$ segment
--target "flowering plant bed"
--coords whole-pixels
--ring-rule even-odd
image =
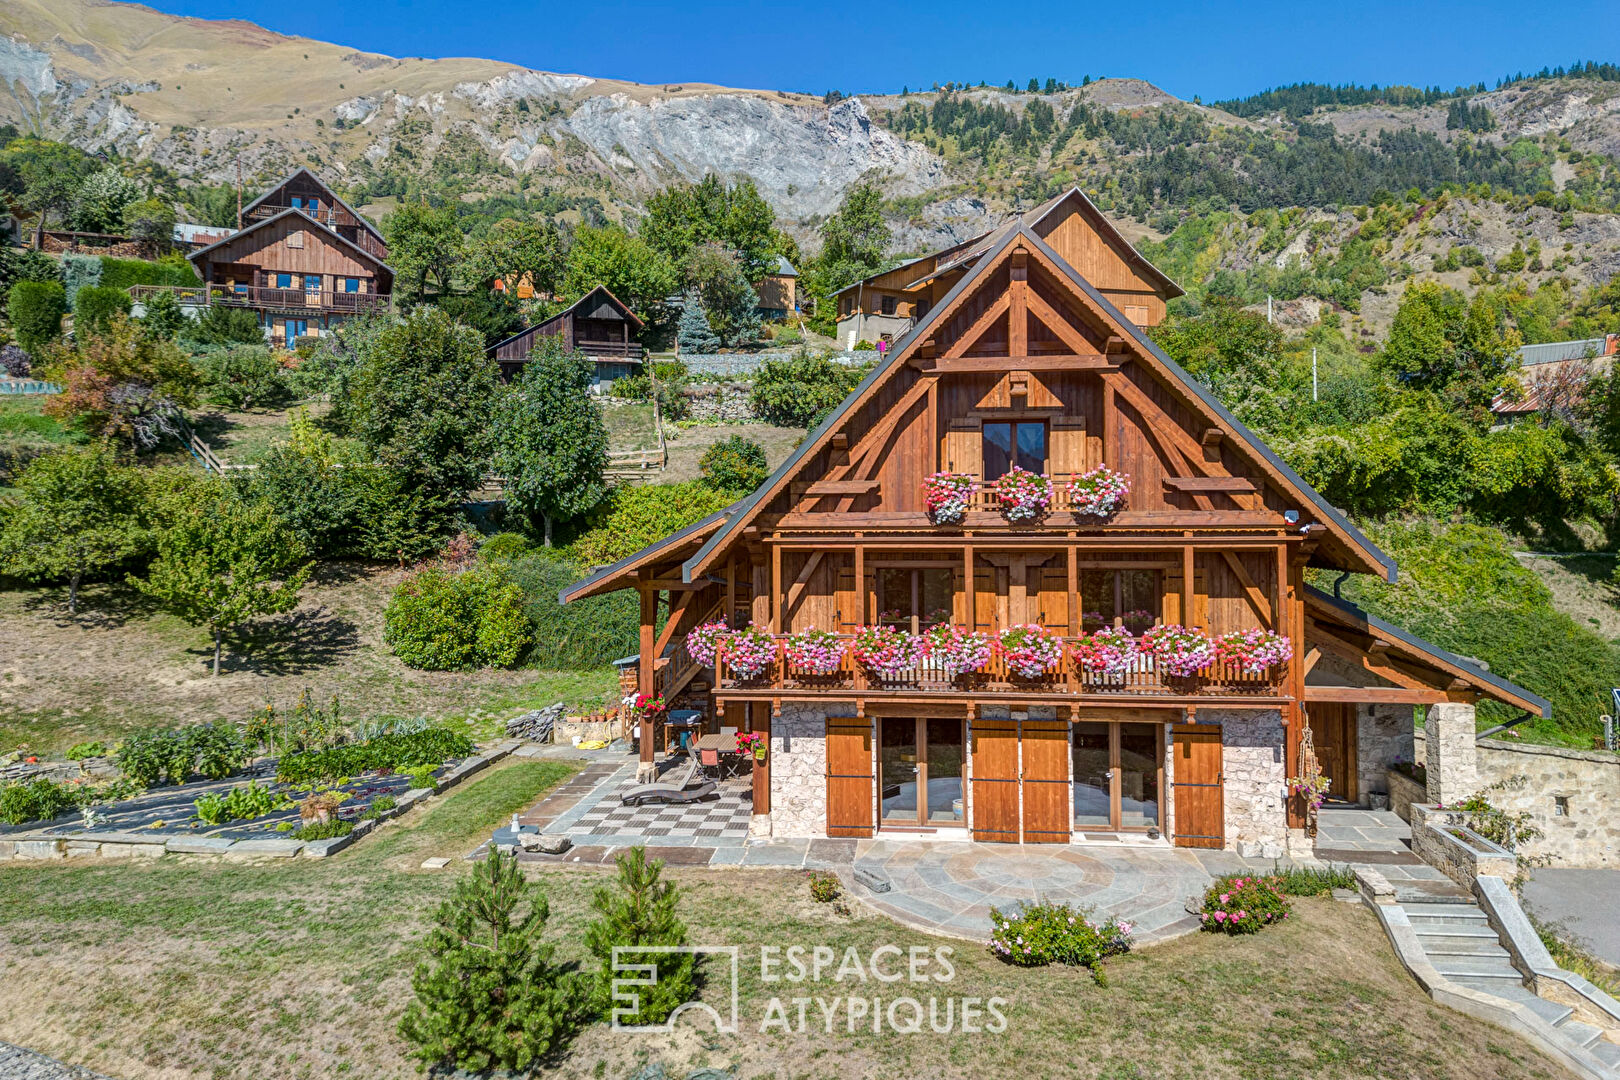
[[[1009,915],[992,906],[991,915],[993,930],[989,944],[990,950],[1003,961],[1020,966],[1033,967],[1058,963],[1086,967],[1100,986],[1108,984],[1102,965],[1106,958],[1130,951],[1132,924],[1111,918],[1099,926],[1090,922],[1085,910],[1051,902],[1025,902],[1016,913]]]
[[[1118,675],[1128,671],[1139,655],[1138,642],[1129,631],[1121,627],[1105,627],[1089,634],[1083,635],[1073,647],[1074,660],[1085,671],[1109,675]]]
[[[1214,643],[1216,657],[1248,674],[1261,674],[1292,659],[1292,645],[1289,637],[1267,630],[1253,628],[1221,635]]]
[[[989,485],[997,498],[999,507],[1004,517],[1013,522],[1034,520],[1045,514],[1051,505],[1053,492],[1051,480],[1047,477],[1015,466]]]
[[[727,670],[736,678],[745,680],[755,678],[762,674],[776,658],[776,644],[772,637],[756,625],[752,624],[747,628],[727,633],[718,645],[718,653],[725,663]]]
[[[872,673],[887,678],[895,678],[910,669],[914,669],[924,658],[925,646],[923,638],[890,626],[879,625],[861,628],[857,633],[850,651],[854,658]]]
[[[972,495],[978,488],[977,479],[971,475],[942,471],[928,476],[923,480],[926,508],[931,520],[938,524],[956,524],[964,520]]]
[[[1200,915],[1203,930],[1236,935],[1256,933],[1265,926],[1288,918],[1291,906],[1275,878],[1247,875],[1235,875],[1218,879],[1206,890]]]
[[[719,643],[730,631],[725,621],[717,620],[698,626],[689,632],[686,639],[686,648],[689,656],[696,662],[705,667],[712,667]]]
[[[836,634],[809,627],[789,635],[784,645],[784,653],[792,669],[798,673],[822,676],[831,675],[837,671],[847,650],[847,643]]]
[[[1066,486],[1073,513],[1080,516],[1109,517],[1123,506],[1130,489],[1128,476],[1117,472],[1104,465],[1098,467],[1071,479]]]
[[[1175,624],[1154,626],[1146,631],[1140,640],[1140,651],[1154,657],[1166,673],[1177,677],[1190,677],[1209,664],[1215,657],[1214,645],[1206,635],[1199,630]]]
[[[981,670],[991,659],[995,646],[988,634],[949,624],[937,624],[924,633],[927,656],[952,677]]]
[[[1062,639],[1036,624],[1019,624],[1003,630],[999,636],[998,647],[1011,673],[1027,679],[1038,678],[1063,659]]]

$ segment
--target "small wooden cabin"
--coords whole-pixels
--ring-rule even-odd
[[[633,338],[643,327],[643,322],[605,286],[598,285],[563,311],[495,345],[490,351],[500,365],[503,378],[511,379],[518,374],[538,341],[544,337],[561,338],[564,347],[581,351],[594,362],[593,390],[600,392],[612,381],[638,372],[642,365],[642,346]]]
[[[798,271],[785,256],[778,256],[775,269],[763,277],[755,286],[760,314],[766,319],[780,321],[788,318],[798,309],[797,288]]]

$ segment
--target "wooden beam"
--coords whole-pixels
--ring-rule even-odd
[[[1071,544],[1066,548],[1067,586],[1068,598],[1067,603],[1069,620],[1069,634],[1074,637],[1081,634],[1083,626],[1080,610],[1078,582],[1078,559],[1076,547]]]
[[[1028,301],[1031,293],[1028,280],[1028,253],[1021,249],[1013,252],[1010,270],[1008,321],[1008,355],[1025,355],[1028,351]]]
[[[952,359],[965,354],[1001,316],[1008,313],[1011,305],[1010,294],[1005,293],[994,301],[946,351],[941,359]]]
[[[686,592],[681,594],[672,607],[667,618],[666,625],[654,645],[653,654],[655,661],[662,658],[669,643],[675,634],[681,618],[686,611],[691,601],[696,594],[692,592]]]
[[[1274,621],[1271,603],[1249,574],[1237,554],[1222,548],[1221,553],[1229,568],[1244,589],[1250,605],[1265,628],[1270,629],[1274,628]]]
[[[782,566],[782,551],[779,545],[771,545],[770,607],[771,612],[770,633],[775,634],[781,633],[783,608],[781,590]]]
[[[735,618],[736,600],[736,586],[739,569],[737,558],[733,555],[728,565],[728,569],[724,612],[722,620],[726,627],[733,627]]]
[[[1427,679],[1398,667],[1386,657],[1372,655],[1366,650],[1338,636],[1322,625],[1312,620],[1307,620],[1307,630],[1313,643],[1344,660],[1373,674],[1410,689],[1439,689],[1432,677]]]
[[[938,461],[940,449],[940,440],[938,436],[938,379],[928,379],[925,406],[925,434],[927,450],[927,456],[925,464],[926,471],[930,473],[938,471]]]
[[[803,495],[812,498],[840,495],[863,495],[881,487],[881,481],[876,479],[858,479],[856,480],[823,480],[810,483],[805,488]]]
[[[1193,627],[1195,586],[1195,554],[1193,546],[1189,544],[1183,547],[1182,571],[1183,577],[1181,623],[1188,627]]]
[[[655,692],[655,646],[654,630],[659,592],[644,585],[639,587],[640,603],[639,650],[638,663],[638,692],[650,696]],[[643,713],[639,733],[639,761],[645,765],[654,762],[654,752],[651,713]]]
[[[822,561],[825,553],[822,549],[812,553],[788,590],[785,606],[785,613],[782,621],[784,625],[789,625],[805,590],[808,581]],[[775,545],[772,550],[781,551],[780,545]]]
[[[963,547],[964,568],[965,572],[964,587],[967,608],[965,626],[971,631],[977,628],[974,567],[975,563],[974,548],[971,544]]]
[[[1090,352],[1080,353],[1057,353],[1028,356],[1016,355],[944,359],[917,364],[920,371],[933,374],[971,374],[998,373],[1011,370],[1036,371],[1099,371],[1116,369],[1117,365],[1104,356]]]
[[[1478,697],[1472,693],[1459,693],[1432,689],[1422,690],[1404,688],[1327,686],[1308,685],[1305,689],[1305,701],[1310,702],[1332,702],[1378,704],[1433,704],[1451,701],[1471,703]]]
[[[857,545],[854,550],[854,569],[856,601],[857,610],[855,622],[857,626],[866,626],[867,596],[865,580],[865,550],[863,545]]]
[[[1102,405],[1103,411],[1103,443],[1102,447],[1103,463],[1109,467],[1116,469],[1119,450],[1119,419],[1117,411],[1117,400],[1114,386],[1112,380],[1104,380]]]
[[[1189,493],[1255,493],[1257,489],[1253,481],[1246,477],[1215,476],[1197,477],[1167,477],[1162,478],[1167,489]]]
[[[1314,668],[1321,658],[1322,654],[1320,648],[1312,647],[1307,653],[1304,659],[1304,663],[1305,673],[1308,675]]]
[[[1028,308],[1041,323],[1077,354],[1087,354],[1092,352],[1095,346],[1036,291],[1028,290]]]
[[[1280,514],[1267,510],[1192,510],[1122,511],[1109,519],[1109,526],[1116,534],[1132,528],[1149,529],[1203,530],[1220,528],[1281,529],[1287,525]],[[863,513],[823,513],[797,512],[784,514],[774,523],[778,530],[817,529],[844,532],[857,529],[932,529],[932,524],[923,510]],[[964,522],[966,528],[1007,530],[1007,523],[1000,513],[992,511],[970,511]],[[1047,515],[1047,527],[1073,522],[1078,525],[1097,525],[1095,518],[1076,518],[1065,510]],[[917,546],[927,546],[926,537],[916,537]],[[1200,538],[1200,546],[1210,546],[1208,538]],[[1183,538],[1170,538],[1178,544]]]

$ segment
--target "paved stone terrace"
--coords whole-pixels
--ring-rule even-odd
[[[1383,875],[1396,890],[1399,902],[1466,895],[1463,890],[1437,869],[1424,862],[1411,848],[1411,827],[1392,811],[1330,806],[1319,811],[1315,856],[1321,862],[1371,868]]]

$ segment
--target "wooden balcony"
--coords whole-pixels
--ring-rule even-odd
[[[313,292],[300,289],[286,289],[258,286],[223,287],[136,285],[128,288],[132,301],[141,302],[160,292],[172,292],[181,304],[196,306],[214,304],[261,309],[275,309],[303,314],[327,312],[345,313],[388,309],[392,300],[389,294],[330,291]]]
[[[1150,700],[1162,703],[1197,701],[1262,702],[1283,697],[1280,668],[1256,676],[1216,661],[1190,677],[1178,677],[1161,670],[1152,657],[1139,657],[1129,671],[1114,675],[1085,670],[1069,659],[1075,639],[1063,638],[1065,658],[1034,679],[1012,673],[1001,655],[994,655],[982,670],[954,676],[939,664],[929,660],[890,676],[870,672],[846,651],[836,672],[825,675],[795,670],[784,654],[785,634],[776,638],[776,657],[760,675],[745,680],[728,671],[723,657],[716,659],[716,690],[730,696],[848,697],[858,693],[864,696],[941,697],[980,696],[1116,704]],[[681,643],[677,666],[691,663]],[[844,636],[847,646],[854,637]]]
[[[640,362],[643,355],[643,348],[638,342],[610,341],[594,341],[580,340],[575,342],[575,348],[593,358],[623,358],[627,360]]]

